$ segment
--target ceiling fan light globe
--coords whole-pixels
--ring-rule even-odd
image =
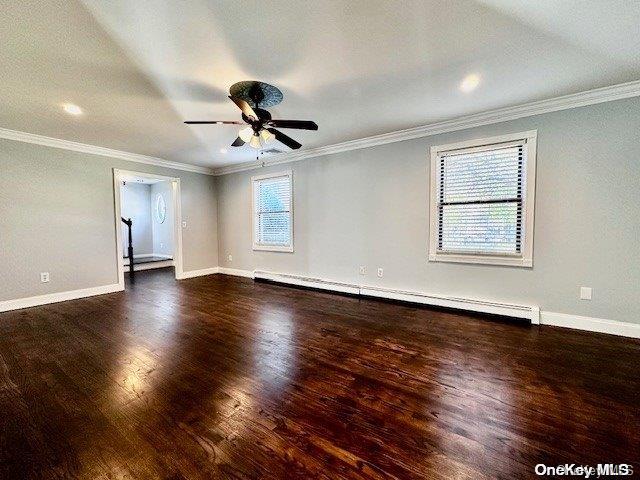
[[[273,141],[275,137],[272,133],[265,129],[260,130],[260,136],[262,140],[265,144],[269,143]]]
[[[250,140],[249,142],[250,146],[256,149],[259,149],[261,146],[260,137],[257,135],[253,135]]]
[[[252,127],[249,126],[244,128],[239,131],[239,136],[245,143],[250,142],[254,134]]]

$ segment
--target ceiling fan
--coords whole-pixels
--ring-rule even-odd
[[[298,149],[303,145],[275,128],[311,130],[318,130],[318,126],[314,121],[292,120],[282,120],[272,119],[271,114],[263,108],[279,104],[283,98],[282,92],[275,86],[260,81],[242,81],[231,86],[229,98],[241,109],[243,122],[237,121],[185,121],[184,124],[214,124],[249,125],[240,130],[238,136],[230,146],[239,147],[247,143],[253,148],[260,149],[263,145],[275,140],[279,141],[292,149]]]

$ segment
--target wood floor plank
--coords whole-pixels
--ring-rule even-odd
[[[515,321],[286,287],[216,274],[177,282],[167,270],[138,272],[124,292],[0,314],[0,478],[159,479],[244,479],[271,478],[364,479],[533,478],[535,464],[633,463],[640,475],[640,341],[549,327],[532,327]]]

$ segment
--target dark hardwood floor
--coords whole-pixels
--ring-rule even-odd
[[[0,314],[0,478],[185,479],[321,478],[325,479],[438,478],[535,478],[534,465],[621,463],[637,462],[640,449],[640,341],[548,327],[537,328],[463,314],[303,290],[219,275],[175,282],[170,271],[136,272],[136,283],[125,292]]]

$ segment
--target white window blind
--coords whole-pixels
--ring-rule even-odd
[[[292,186],[290,173],[253,178],[254,231],[254,249],[261,249],[292,251]]]
[[[519,140],[438,151],[435,157],[435,198],[435,207],[432,211],[436,217],[432,224],[436,234],[432,241],[432,254],[441,256],[435,259],[446,261],[449,254],[456,261],[464,261],[464,257],[496,257],[527,258],[523,265],[530,263],[531,242],[526,242],[528,220],[533,218],[532,208],[527,203],[528,156],[530,151],[527,138]],[[489,260],[481,263],[493,263]]]

